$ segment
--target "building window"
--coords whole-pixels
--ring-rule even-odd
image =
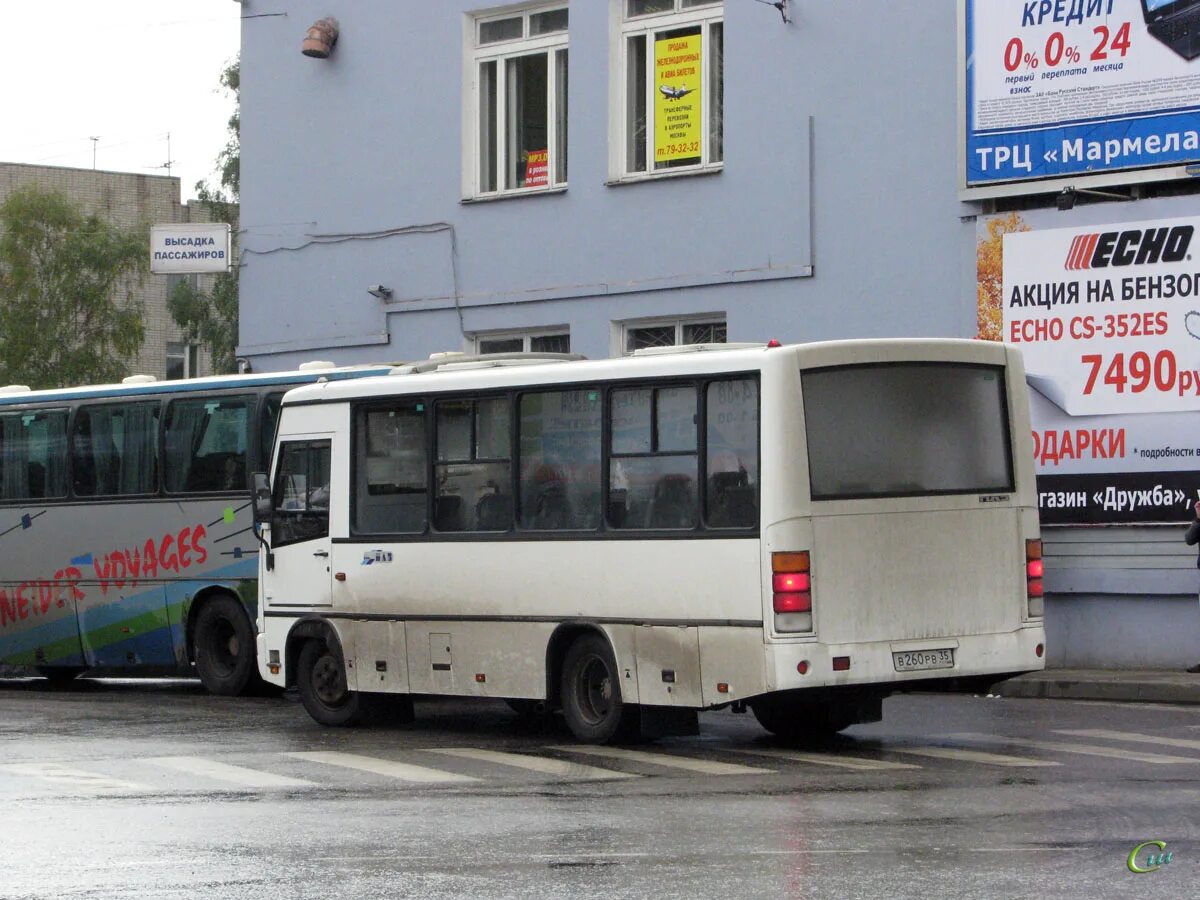
[[[621,6],[619,83],[614,83],[613,97],[615,134],[620,136],[614,143],[620,152],[614,155],[614,177],[660,174],[677,169],[719,169],[723,161],[723,3],[712,0],[612,0]]]
[[[698,319],[682,319],[625,325],[623,347],[625,353],[631,353],[635,350],[691,344],[727,343],[727,325],[723,319],[702,318]]]
[[[470,169],[467,196],[483,197],[564,187],[567,180],[568,9],[562,5],[533,7],[501,14],[482,14],[471,19],[472,29],[468,59],[470,70],[466,83],[471,86],[470,110],[473,126],[464,157]]]
[[[494,333],[475,336],[475,352],[480,354],[532,352],[537,353],[570,353],[570,337],[569,332],[520,332]]]
[[[166,346],[166,380],[178,380],[198,377],[198,345],[179,342],[168,342]]]

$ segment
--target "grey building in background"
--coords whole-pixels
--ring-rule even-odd
[[[570,350],[601,358],[644,346],[702,341],[809,341],[856,337],[977,335],[977,218],[1008,209],[1055,206],[1044,185],[997,200],[960,200],[960,4],[953,0],[774,5],[753,0],[595,0],[487,6],[462,0],[291,0],[283,17],[249,2],[242,27],[241,355],[257,370],[286,368],[315,357],[347,363],[418,359],[443,350]],[[1179,666],[1200,653],[1194,564],[1170,528],[1045,529],[1051,665]],[[301,54],[305,28],[329,16],[337,20],[337,40],[326,57]],[[1092,210],[1085,199],[1063,225]]]
[[[123,228],[143,228],[148,236],[150,225],[207,221],[206,211],[200,203],[181,203],[180,179],[176,177],[9,163],[0,163],[0,203],[11,192],[29,185],[60,193],[79,206],[85,214],[94,214]],[[197,286],[203,289],[211,283],[212,276],[172,276],[147,274],[142,285],[133,290],[133,297],[143,308],[144,341],[137,357],[130,363],[127,374],[149,374],[159,379],[193,377],[211,374],[209,356],[205,348],[187,342],[167,310],[167,297],[179,278],[198,278]]]

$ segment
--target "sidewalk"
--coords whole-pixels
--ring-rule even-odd
[[[992,687],[992,692],[1007,698],[1073,699],[1180,704],[1200,704],[1200,674],[1190,674],[1182,671],[1144,670],[1051,669],[1029,673],[999,683]]]

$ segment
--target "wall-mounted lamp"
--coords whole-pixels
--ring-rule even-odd
[[[367,292],[372,296],[382,301],[389,301],[393,295],[393,289],[382,284],[376,284],[368,287]]]
[[[1059,211],[1071,210],[1075,205],[1079,195],[1091,196],[1116,201],[1131,201],[1136,198],[1132,195],[1115,192],[1069,187],[1065,187],[1056,196],[1056,206]]]
[[[319,20],[310,27],[302,44],[302,53],[306,56],[322,59],[329,57],[337,41],[339,33],[339,25],[336,19],[331,17],[327,17]]]

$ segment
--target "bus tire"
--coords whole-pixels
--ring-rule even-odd
[[[297,685],[302,703],[309,715],[318,723],[327,726],[348,726],[357,724],[363,719],[366,705],[360,693],[348,689],[344,664],[341,654],[321,640],[313,639],[304,642],[297,661]]]
[[[220,596],[206,602],[197,615],[193,639],[193,653],[197,672],[204,687],[213,694],[228,696],[240,695],[257,683],[255,639],[249,620],[240,602],[229,596]]]
[[[86,670],[82,667],[72,666],[38,666],[35,670],[37,674],[45,678],[51,687],[60,688],[67,686]]]
[[[624,702],[621,695],[619,675],[612,650],[605,639],[593,632],[579,637],[570,645],[563,662],[560,690],[560,699],[565,720],[576,739],[584,743],[601,744],[637,738],[638,707]]]
[[[749,701],[755,717],[763,728],[784,741],[820,740],[826,739],[860,721],[857,706],[843,707],[833,705],[805,703],[793,701],[788,698],[768,695]]]

